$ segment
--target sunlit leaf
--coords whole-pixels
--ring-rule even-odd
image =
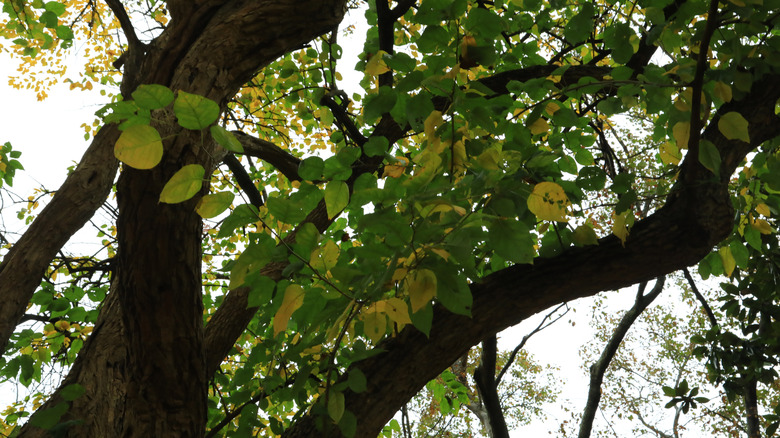
[[[406,281],[407,285],[407,289],[411,300],[412,312],[417,312],[432,300],[436,296],[437,284],[435,273],[428,269],[419,269],[411,272]]]
[[[387,53],[380,49],[377,53],[373,54],[367,63],[365,69],[365,73],[372,76],[378,76],[387,72],[390,71],[383,59],[383,58]]]
[[[549,125],[546,119],[539,118],[528,127],[533,135],[541,134],[549,131]]]
[[[149,125],[134,125],[127,128],[123,131],[115,144],[114,151],[115,157],[120,161],[131,167],[138,169],[150,169],[156,166],[162,158],[163,152],[163,146],[161,138],[157,130]]]
[[[680,151],[676,145],[671,142],[665,142],[661,144],[659,154],[661,159],[664,164],[678,165],[682,157]]]
[[[731,277],[732,274],[736,266],[736,262],[729,247],[725,246],[718,249],[718,253],[721,259],[726,276]]]
[[[286,330],[290,319],[293,313],[302,306],[304,299],[305,292],[302,286],[294,284],[290,284],[285,290],[281,306],[274,316],[273,321],[274,336]]]
[[[366,336],[375,343],[382,339],[386,332],[387,318],[385,314],[374,309],[373,311],[366,312],[361,315],[361,319],[364,325],[364,331]]]
[[[324,193],[324,200],[325,200],[328,218],[332,218],[340,213],[349,203],[349,189],[346,183],[342,181],[332,181],[327,184]]]
[[[332,420],[337,423],[341,420],[345,410],[345,405],[344,394],[341,392],[333,390],[328,391],[328,405],[327,407],[328,413]]]
[[[187,129],[196,130],[204,129],[216,121],[219,116],[220,110],[216,102],[202,96],[179,91],[178,95],[174,103],[174,111],[178,121],[179,125]]]
[[[725,102],[730,102],[732,99],[732,90],[730,86],[720,81],[716,81],[714,85],[714,96],[719,99]]]
[[[191,164],[183,167],[173,175],[163,188],[159,198],[160,202],[173,204],[185,201],[191,198],[200,191],[203,186],[205,170],[200,164]]]
[[[540,220],[544,220],[566,222],[567,220],[568,209],[570,205],[568,198],[561,186],[553,182],[543,182],[535,185],[533,191],[529,196],[527,202],[529,210],[537,216]]]
[[[231,152],[240,153],[244,152],[242,144],[239,141],[231,132],[226,130],[224,127],[217,125],[212,125],[210,128],[210,132],[214,140],[222,147]]]
[[[678,122],[674,125],[673,130],[673,136],[676,142],[678,149],[686,149],[688,146],[688,142],[690,134],[690,122],[684,121],[686,122]]]
[[[167,87],[157,84],[141,84],[132,94],[133,99],[139,107],[149,110],[153,110],[166,107],[174,100],[174,93]]]
[[[225,191],[207,195],[202,198],[201,199],[196,207],[196,211],[202,218],[211,218],[217,216],[227,210],[233,201],[235,195],[231,192],[227,192]]]

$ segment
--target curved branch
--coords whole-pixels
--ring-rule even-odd
[[[273,143],[265,140],[254,137],[240,131],[231,131],[242,145],[245,155],[252,156],[267,162],[277,169],[291,181],[298,181],[302,178],[298,175],[298,170],[301,160]]]
[[[228,153],[223,160],[233,174],[240,188],[248,197],[251,204],[256,207],[264,206],[264,201],[263,196],[257,188],[243,166],[233,154]]]
[[[663,290],[665,278],[662,277],[656,280],[656,284],[648,294],[642,294],[647,284],[643,282],[639,287],[634,305],[624,314],[598,359],[590,368],[590,378],[588,395],[586,405],[583,412],[578,438],[589,438],[591,433],[593,423],[601,397],[601,386],[605,372],[615,355],[626,334],[636,320],[641,314],[660,294]]]

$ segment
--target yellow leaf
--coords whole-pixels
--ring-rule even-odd
[[[273,320],[274,336],[286,330],[292,314],[303,304],[304,296],[304,291],[303,287],[299,285],[291,284],[285,290],[281,307],[274,316]]]
[[[746,4],[744,1],[740,0],[729,0],[729,1],[737,6],[742,7],[746,6]]]
[[[433,137],[435,131],[439,126],[443,125],[444,122],[441,111],[433,111],[426,119],[424,123],[424,130],[426,137]]]
[[[544,220],[566,222],[567,218],[568,209],[570,202],[562,187],[556,183],[552,182],[543,182],[535,185],[533,191],[529,196],[527,202],[529,210],[537,216],[540,220]]]
[[[727,139],[731,140],[738,139],[748,143],[750,142],[748,131],[748,122],[739,112],[729,112],[720,117],[718,124],[718,129]]]
[[[550,115],[552,116],[554,113],[560,109],[560,105],[556,102],[552,102],[547,103],[545,107],[545,111]]]
[[[444,259],[445,261],[448,260],[449,256],[450,256],[449,252],[446,251],[442,249],[436,248],[430,248],[430,250]]]
[[[732,91],[730,86],[720,81],[717,81],[714,86],[714,95],[719,99],[725,102],[730,102],[732,99]]]
[[[64,320],[62,320],[55,322],[54,325],[59,331],[69,331],[71,327],[69,322]]]
[[[465,164],[467,160],[467,156],[465,146],[462,141],[457,141],[452,147],[452,166],[453,170],[456,175],[462,175],[465,171]]]
[[[676,142],[678,149],[686,149],[688,145],[688,142],[690,134],[690,122],[677,122],[673,128],[673,136]]]
[[[659,154],[661,159],[664,164],[671,164],[675,165],[679,163],[682,157],[680,152],[676,145],[670,142],[664,142],[660,147],[660,152]]]
[[[539,118],[530,125],[529,128],[533,136],[534,135],[544,133],[549,131],[549,126],[548,121],[542,118]]]
[[[633,214],[631,210],[627,210],[622,213],[618,215],[613,212],[612,216],[613,222],[613,226],[612,230],[614,235],[620,239],[622,245],[624,246],[630,229],[634,222],[634,218]]]
[[[729,277],[731,276],[736,266],[736,263],[730,248],[731,247],[726,246],[719,248],[718,253],[721,259],[726,275]]]
[[[116,158],[120,161],[131,167],[138,169],[151,169],[159,163],[163,154],[163,147],[161,137],[156,129],[148,125],[133,125],[124,130],[115,144],[114,153]]]
[[[404,325],[411,324],[411,320],[409,316],[408,305],[401,298],[394,297],[384,301],[384,311],[390,319],[392,321],[399,325],[399,329]]]
[[[191,164],[183,167],[173,175],[163,188],[159,198],[160,202],[173,204],[182,202],[191,198],[200,191],[203,185],[205,173],[205,169],[200,164]]]
[[[392,164],[385,165],[383,175],[383,177],[388,177],[397,178],[404,174],[409,161],[406,157],[396,157],[396,162]]]
[[[774,231],[770,224],[765,220],[761,219],[757,219],[752,221],[750,225],[762,234],[770,234],[774,233]]]
[[[366,65],[365,73],[372,76],[378,76],[387,72],[391,70],[387,66],[383,60],[383,56],[387,54],[385,51],[380,50],[370,58]]]
[[[338,259],[339,253],[339,249],[335,242],[331,240],[327,240],[324,245],[313,250],[310,263],[314,269],[327,271],[335,265]]]
[[[756,212],[757,212],[763,216],[767,217],[771,217],[771,212],[767,204],[763,203],[759,203],[755,208]]]
[[[364,333],[372,342],[377,343],[386,334],[387,319],[385,314],[374,309],[371,311],[366,312],[361,315],[361,319],[364,325]]]
[[[434,272],[428,269],[420,269],[412,272],[407,279],[407,286],[413,312],[417,312],[424,307],[436,296],[437,284],[437,280]]]

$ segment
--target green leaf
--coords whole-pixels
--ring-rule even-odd
[[[129,166],[138,169],[150,169],[156,166],[161,160],[163,153],[163,146],[161,138],[157,130],[149,125],[133,125],[124,130],[115,144],[114,150],[114,154],[117,159]]]
[[[216,121],[219,116],[220,109],[217,103],[202,96],[179,91],[179,92],[174,104],[174,111],[180,126],[192,130],[200,130],[207,127]]]
[[[589,37],[593,29],[593,15],[595,14],[595,10],[593,4],[589,2],[585,2],[579,12],[571,18],[564,28],[564,35],[570,44],[577,44],[583,42]]]
[[[74,36],[73,32],[70,27],[63,25],[56,27],[56,33],[58,38],[62,40],[71,40],[75,37]]]
[[[132,93],[132,97],[140,109],[141,108],[149,110],[153,110],[166,107],[174,100],[174,93],[167,87],[157,84],[142,84]]]
[[[295,224],[301,221],[306,217],[306,213],[302,209],[300,205],[286,198],[273,197],[269,197],[266,204],[269,212],[278,220],[284,223],[291,224]]]
[[[232,132],[228,131],[223,127],[218,125],[212,125],[210,128],[210,132],[214,140],[225,149],[231,152],[240,153],[244,152],[242,145]]]
[[[67,401],[71,401],[75,400],[80,397],[85,393],[85,389],[82,385],[78,384],[71,384],[66,386],[60,391],[60,395]]]
[[[298,174],[302,179],[310,181],[316,181],[321,179],[324,167],[324,162],[322,158],[315,156],[304,159],[298,166]]]
[[[355,393],[360,393],[365,391],[367,387],[367,381],[365,376],[361,370],[356,368],[349,371],[347,382],[348,387]]]
[[[598,238],[594,230],[590,226],[586,225],[581,225],[576,228],[572,234],[572,239],[575,245],[579,246],[594,245],[598,245]]]
[[[748,130],[748,122],[739,112],[729,112],[720,117],[718,124],[718,129],[727,139],[732,140],[738,139],[748,143],[750,142]]]
[[[200,191],[203,186],[205,170],[200,164],[191,164],[183,167],[177,171],[165,185],[162,190],[159,198],[159,202],[174,204],[182,202],[191,198]]]
[[[380,136],[371,136],[368,140],[363,146],[363,150],[368,157],[376,156],[380,156],[385,154],[388,150],[389,143],[386,137]]]
[[[636,38],[634,33],[630,26],[626,23],[617,22],[609,25],[604,32],[604,39],[605,43],[612,51],[612,58],[618,63],[622,64],[628,62],[634,52],[631,42],[632,37]]]
[[[342,417],[344,413],[345,407],[345,402],[343,392],[335,391],[331,389],[328,394],[328,405],[327,407],[329,416],[332,418],[335,423],[338,423]]]
[[[717,147],[711,142],[702,139],[699,144],[699,152],[698,156],[700,163],[718,177],[720,172],[721,158]]]
[[[62,416],[68,411],[69,407],[68,403],[64,402],[61,402],[50,408],[40,410],[35,413],[30,420],[30,424],[45,430],[48,430],[53,428],[59,423]]]
[[[196,207],[196,212],[203,218],[211,218],[217,216],[225,211],[230,206],[234,199],[234,193],[225,191],[220,193],[208,194],[201,199]]]
[[[532,263],[535,255],[534,245],[535,243],[531,236],[530,232],[526,225],[518,221],[510,219],[498,219],[489,227],[488,234],[490,246],[498,255],[509,261],[517,263]]]
[[[51,1],[44,4],[44,8],[45,10],[53,13],[58,16],[63,15],[66,11],[66,6],[59,2],[55,1]]]
[[[223,238],[232,234],[236,228],[242,227],[258,221],[258,213],[256,208],[249,204],[243,204],[236,207],[230,215],[223,222],[217,237]]]
[[[348,205],[349,199],[349,189],[346,183],[342,181],[330,181],[325,188],[324,197],[326,205],[328,217],[330,219],[337,215]]]
[[[380,117],[384,114],[390,112],[397,100],[396,92],[389,87],[385,86],[381,86],[377,92],[366,97],[364,109],[364,119],[368,122],[372,121]]]

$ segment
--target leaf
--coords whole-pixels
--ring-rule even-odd
[[[428,269],[419,269],[411,272],[406,281],[408,291],[410,298],[412,310],[415,313],[424,307],[436,296],[437,282],[436,277],[434,272]]]
[[[86,390],[82,385],[78,384],[71,384],[66,386],[60,391],[60,395],[62,396],[64,400],[68,401],[72,401],[77,399],[83,395]]]
[[[273,321],[274,337],[286,330],[290,319],[293,313],[302,306],[304,298],[304,290],[302,286],[294,284],[290,284],[285,290],[281,306],[274,316]]]
[[[566,194],[561,186],[553,182],[543,182],[535,185],[533,191],[529,196],[527,202],[529,210],[537,216],[540,220],[544,220],[566,222],[568,210],[570,203]]]
[[[584,3],[580,11],[569,20],[564,29],[564,35],[568,42],[569,43],[575,45],[584,41],[589,37],[593,29],[593,17],[595,10],[594,6],[590,3]]]
[[[361,370],[357,368],[352,368],[349,372],[347,380],[347,384],[350,389],[351,390],[356,393],[361,393],[365,391],[367,387],[367,380],[364,374]]]
[[[161,160],[163,153],[163,146],[161,138],[157,130],[149,125],[134,125],[125,129],[120,136],[115,144],[114,151],[114,155],[118,160],[135,169],[150,169],[156,166]]]
[[[761,234],[772,234],[775,232],[771,226],[766,220],[762,219],[756,219],[749,224]]]
[[[674,125],[673,130],[673,136],[676,142],[678,149],[686,149],[688,146],[688,142],[690,134],[690,122],[678,122]]]
[[[532,123],[529,128],[533,136],[534,135],[545,133],[549,131],[549,125],[546,119],[542,118],[539,118]]]
[[[731,111],[721,116],[718,122],[718,129],[727,139],[732,140],[738,139],[748,143],[750,142],[748,130],[748,122],[740,113]]]
[[[598,238],[594,230],[590,226],[586,225],[581,225],[576,228],[572,234],[572,240],[577,246],[596,245],[598,244]]]
[[[736,266],[735,260],[729,247],[725,246],[718,249],[718,253],[721,259],[725,273],[727,277],[731,277],[732,274]]]
[[[330,219],[337,215],[348,205],[349,199],[349,189],[346,183],[342,181],[330,181],[327,185],[324,192],[324,200],[325,200],[328,217]]]
[[[716,81],[714,85],[714,96],[719,99],[725,102],[730,102],[732,99],[732,91],[730,86],[720,81]]]
[[[390,71],[383,59],[383,57],[388,53],[380,49],[377,53],[373,54],[366,64],[365,73],[372,76],[378,76],[385,73]]]
[[[343,415],[345,410],[345,405],[344,394],[341,392],[330,390],[328,393],[328,405],[327,407],[329,416],[332,418],[335,423],[339,422]]]
[[[69,404],[65,402],[61,402],[52,407],[39,410],[30,418],[30,424],[45,430],[48,430],[53,428],[59,423],[61,418],[69,409]]]
[[[163,188],[159,198],[159,202],[174,204],[182,202],[191,198],[200,191],[203,185],[205,173],[205,169],[200,164],[191,164],[183,167],[173,175]]]
[[[699,146],[699,151],[698,156],[700,163],[718,177],[720,176],[719,171],[720,171],[721,159],[718,149],[714,144],[706,140],[701,140]]]
[[[196,212],[203,218],[212,218],[224,212],[230,206],[234,199],[234,194],[226,191],[203,196],[196,207]]]
[[[393,297],[395,298],[390,298],[384,301],[377,302],[377,307],[380,308],[379,304],[383,302],[383,311],[385,312],[392,322],[398,324],[399,328],[407,324],[411,324],[411,321],[408,310],[408,306],[401,298]]]
[[[167,87],[157,84],[142,84],[132,93],[132,97],[138,106],[140,108],[152,110],[163,108],[169,105],[174,99],[174,93]]]
[[[662,162],[665,164],[678,165],[682,157],[680,151],[676,145],[671,142],[665,142],[661,144],[659,154]]]
[[[320,180],[322,178],[322,174],[324,167],[324,162],[322,158],[315,156],[304,159],[298,166],[298,173],[301,178],[305,180],[312,181]]]
[[[232,132],[228,131],[223,127],[218,125],[212,125],[210,128],[210,132],[213,139],[221,146],[228,151],[238,153],[243,153],[244,150],[242,145]]]
[[[613,218],[613,226],[612,230],[614,235],[620,239],[622,245],[625,246],[625,242],[629,233],[630,226],[633,224],[633,214],[630,209],[625,211],[619,214],[613,213],[612,220]]]
[[[219,116],[220,109],[217,103],[202,96],[179,91],[178,95],[174,103],[174,111],[180,126],[192,130],[199,130],[204,129],[216,121]]]
[[[364,326],[364,333],[371,341],[375,343],[379,342],[386,333],[387,319],[386,315],[375,308],[371,311],[365,312],[361,316]]]
[[[363,150],[367,156],[371,157],[384,155],[388,150],[389,142],[386,137],[382,136],[371,136],[368,140],[363,146]]]

